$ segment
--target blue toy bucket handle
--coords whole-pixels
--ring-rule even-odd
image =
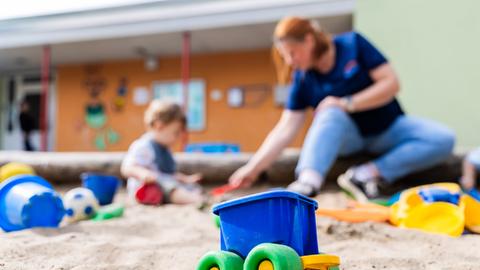
[[[442,189],[436,188],[424,188],[419,191],[419,194],[425,202],[429,203],[438,202],[446,202],[458,205],[460,198],[460,194],[458,193],[451,193],[450,191]]]
[[[35,227],[57,227],[64,215],[64,209],[62,201],[59,195],[55,192],[50,184],[41,177],[29,175],[21,175],[10,178],[0,186],[0,227],[7,232],[20,230]]]

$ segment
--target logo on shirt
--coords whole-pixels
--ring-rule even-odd
[[[356,73],[356,72],[359,68],[358,63],[355,59],[351,59],[353,60],[348,61],[345,66],[344,69],[344,75],[348,78],[352,76],[352,75]]]

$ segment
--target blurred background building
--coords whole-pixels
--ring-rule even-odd
[[[476,49],[480,47],[480,24],[474,12],[480,8],[480,2],[473,0],[456,1],[414,0],[238,0],[222,1],[200,0],[156,1],[124,1],[119,4],[64,10],[0,19],[0,149],[21,149],[22,145],[18,117],[19,105],[22,100],[27,101],[40,129],[44,127],[47,132],[34,131],[33,140],[36,147],[56,151],[122,151],[143,132],[143,112],[149,100],[156,98],[169,98],[186,105],[189,118],[190,142],[228,142],[238,144],[243,152],[256,149],[279,118],[288,87],[277,85],[270,53],[272,33],[276,22],[286,15],[296,15],[316,19],[333,34],[356,29],[363,33],[385,53],[399,73],[402,84],[401,101],[408,112],[445,122],[457,131],[460,147],[469,148],[480,144],[476,131],[480,125],[480,114],[476,110],[480,94],[476,87],[477,73],[480,68]],[[299,148],[306,131],[306,125],[293,145]]]

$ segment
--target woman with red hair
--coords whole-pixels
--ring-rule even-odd
[[[288,189],[310,196],[318,193],[330,168],[337,157],[351,155],[362,151],[377,154],[379,158],[352,168],[339,177],[338,183],[358,199],[362,201],[378,197],[380,184],[389,184],[410,173],[433,166],[445,160],[450,155],[454,145],[454,135],[450,129],[438,123],[426,119],[405,115],[396,97],[400,89],[398,78],[392,66],[381,52],[364,37],[355,31],[332,36],[313,21],[296,17],[287,17],[277,24],[274,34],[273,55],[280,83],[291,83],[291,89],[281,119],[270,133],[260,148],[250,161],[231,176],[230,183],[236,186],[247,186],[254,182],[259,174],[268,167],[281,152],[293,139],[304,122],[307,108],[315,109],[315,115],[304,142],[296,170],[297,180],[288,186]]]

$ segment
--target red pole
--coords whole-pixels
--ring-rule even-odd
[[[187,113],[188,109],[188,88],[190,76],[190,33],[188,32],[184,32],[183,35],[183,42],[182,63],[182,79],[184,103],[183,102],[184,109]]]
[[[50,65],[51,53],[50,46],[47,45],[43,47],[43,54],[41,68],[41,75],[42,73],[41,80],[42,88],[40,114],[40,119],[41,141],[41,151],[48,151],[48,97],[49,89],[50,81],[49,83],[50,71]]]
[[[183,102],[183,106],[184,112],[188,115],[188,97],[189,93],[188,89],[190,77],[190,33],[184,31],[183,36],[182,58],[181,61],[182,74]],[[182,149],[185,149],[189,141],[188,136],[188,128],[184,134],[184,137],[182,141]]]

